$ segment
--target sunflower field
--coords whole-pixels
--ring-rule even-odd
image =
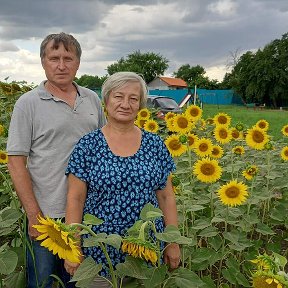
[[[232,127],[231,116],[225,113],[217,113],[212,118],[202,119],[203,111],[198,106],[189,105],[182,114],[167,113],[164,119],[158,119],[153,112],[144,109],[139,111],[136,124],[144,129],[161,135],[177,166],[176,172],[171,175],[174,191],[176,195],[181,235],[193,239],[193,245],[186,245],[182,250],[182,265],[197,273],[204,284],[196,287],[256,287],[260,288],[271,287],[288,287],[288,277],[285,269],[288,250],[287,216],[288,198],[288,122],[283,124],[281,132],[283,138],[275,142],[269,132],[269,122],[262,118],[250,127],[240,122]]]
[[[288,253],[288,220],[287,216],[288,208],[288,122],[283,124],[281,131],[282,138],[274,140],[270,132],[271,128],[268,121],[261,119],[248,128],[244,121],[232,125],[232,117],[226,113],[218,112],[210,118],[204,118],[202,110],[196,105],[186,106],[182,114],[168,113],[160,119],[158,111],[141,109],[134,124],[141,128],[160,135],[174,159],[177,168],[171,175],[173,187],[177,201],[180,235],[171,230],[166,233],[172,235],[169,242],[173,242],[173,235],[177,235],[178,240],[182,248],[181,266],[173,273],[174,281],[144,282],[143,287],[194,287],[213,288],[252,287],[259,288],[274,287],[279,288],[288,287],[287,261]],[[32,88],[24,83],[0,83],[0,258],[0,287],[25,287],[25,264],[24,249],[28,244],[25,234],[25,223],[20,204],[13,188],[7,168],[8,157],[6,151],[6,146],[9,123],[14,104],[20,95]],[[136,240],[115,238],[111,243],[122,242],[122,249],[135,258],[141,258],[156,266],[156,257],[153,245]],[[142,228],[136,225],[134,229],[141,232]],[[159,215],[160,211],[153,210],[153,215]],[[49,219],[42,222],[54,225]],[[141,275],[141,262],[137,273]],[[88,224],[93,225],[93,221],[89,219]],[[163,272],[159,266],[158,275]],[[142,225],[147,222],[145,216]],[[176,279],[182,272],[181,279]]]

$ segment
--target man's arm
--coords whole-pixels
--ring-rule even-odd
[[[35,224],[39,224],[37,218],[38,214],[42,215],[42,213],[35,196],[33,191],[31,178],[28,170],[26,166],[27,158],[26,156],[12,156],[12,155],[8,157],[8,167],[15,189],[19,199],[27,215],[28,221],[28,232],[31,239],[34,239],[41,234],[36,229],[31,226]]]

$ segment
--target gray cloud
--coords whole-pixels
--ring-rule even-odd
[[[15,41],[20,40],[38,39],[39,43],[47,34],[63,31],[76,35],[83,48],[83,57],[80,71],[84,74],[97,69],[97,73],[106,74],[104,64],[113,63],[136,50],[159,53],[170,61],[169,73],[175,71],[181,64],[200,65],[207,67],[225,65],[231,51],[245,52],[249,50],[257,50],[287,32],[288,14],[288,0],[181,0],[177,1],[167,0],[130,1],[108,0],[103,1],[89,0],[52,0],[48,1],[30,0],[20,0],[16,1],[2,1],[0,13],[0,52],[7,51],[16,51]]]

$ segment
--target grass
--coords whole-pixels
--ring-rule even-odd
[[[269,129],[268,134],[273,136],[273,140],[278,140],[284,137],[281,132],[282,127],[288,123],[288,111],[280,110],[272,110],[268,109],[258,110],[248,109],[244,106],[232,105],[219,105],[203,104],[203,116],[205,119],[213,116],[221,112],[226,113],[231,116],[232,120],[232,126],[234,126],[237,122],[241,122],[248,128],[255,124],[259,120],[264,119],[269,122]]]

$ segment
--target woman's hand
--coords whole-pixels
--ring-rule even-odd
[[[178,268],[179,265],[181,260],[180,256],[181,254],[179,245],[175,243],[171,243],[167,245],[164,251],[164,262],[171,268],[169,269],[174,269]]]
[[[70,261],[66,259],[64,262],[64,266],[67,272],[68,273],[72,276],[73,276],[80,265],[80,263],[78,263],[70,262]]]

